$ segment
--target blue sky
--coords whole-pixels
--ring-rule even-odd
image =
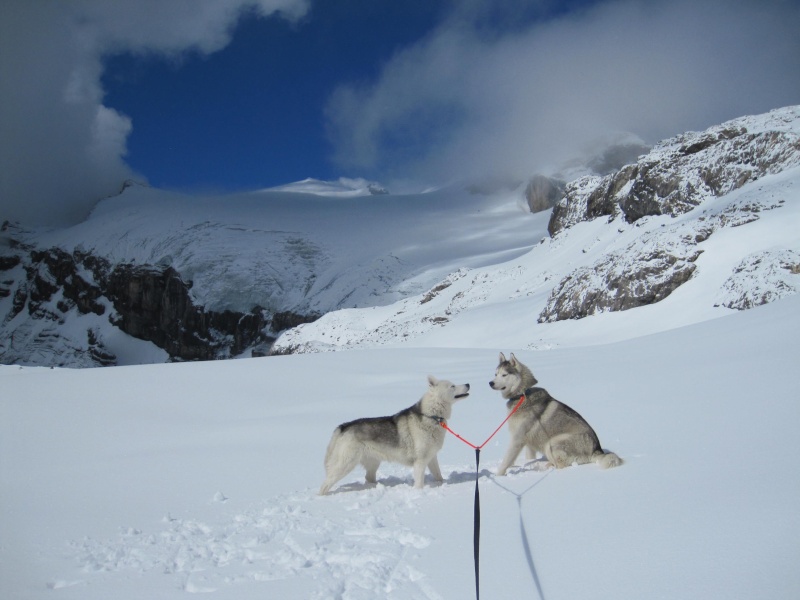
[[[276,13],[265,17],[245,10],[232,28],[230,44],[209,56],[192,51],[177,59],[160,55],[125,52],[105,58],[102,84],[106,105],[130,117],[135,125],[128,139],[126,162],[155,186],[202,191],[250,189],[279,185],[309,177],[326,180],[365,174],[337,164],[326,121],[326,107],[337,86],[379,79],[382,67],[397,53],[427,37],[452,16],[459,2],[447,0],[342,0],[312,3],[306,15],[293,22]],[[486,4],[465,2],[462,11],[481,15],[478,24],[484,35],[498,35],[523,28],[538,19],[548,19],[597,4],[597,0],[574,0],[555,2],[496,1]]]
[[[557,174],[566,162],[586,156],[627,135],[649,143],[692,129],[701,129],[732,118],[800,102],[800,0],[255,0],[73,0],[69,2],[0,0],[0,217],[30,224],[63,224],[82,220],[100,198],[117,193],[126,179],[134,178],[158,187],[193,192],[219,192],[257,189],[307,178],[366,177],[396,191],[414,191],[433,185],[496,178],[520,181],[537,173]]]
[[[128,165],[146,175],[152,185],[190,189],[251,189],[287,183],[310,177],[330,180],[344,174],[329,161],[332,150],[326,134],[325,105],[338,83],[376,78],[382,65],[399,49],[417,41],[439,23],[447,4],[439,0],[409,0],[386,2],[378,0],[347,0],[339,2],[316,2],[306,16],[296,23],[276,15],[262,17],[251,13],[243,15],[234,28],[231,42],[223,49],[205,57],[194,51],[177,62],[160,56],[124,53],[107,59],[103,79],[105,104],[131,117],[135,127],[128,139]]]

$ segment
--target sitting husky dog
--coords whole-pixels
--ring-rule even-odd
[[[325,456],[326,478],[319,491],[321,495],[326,494],[332,486],[348,474],[360,463],[366,470],[366,483],[375,483],[377,470],[382,460],[413,466],[414,488],[423,488],[426,466],[437,481],[443,480],[437,458],[438,451],[442,448],[446,432],[440,424],[450,417],[453,403],[468,396],[469,384],[455,385],[448,381],[438,379],[428,375],[429,388],[418,403],[391,416],[359,419],[339,425],[334,431]]]
[[[509,420],[510,445],[496,473],[502,477],[515,461],[523,447],[527,447],[527,458],[535,458],[537,452],[542,454],[548,460],[548,466],[563,468],[575,463],[580,464],[594,462],[605,468],[622,465],[622,460],[613,452],[604,453],[594,430],[575,410],[551,397],[545,389],[533,386],[538,382],[529,368],[517,360],[512,352],[508,361],[501,352],[494,380],[488,382],[491,388],[501,392],[503,397],[508,400],[507,407],[511,412],[524,393],[525,399]]]

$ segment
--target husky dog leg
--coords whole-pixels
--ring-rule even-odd
[[[595,452],[592,457],[592,461],[602,468],[613,468],[622,465],[624,461],[615,453],[610,451],[606,452],[601,451],[599,452]]]
[[[580,464],[588,462],[589,458],[584,455],[582,456],[571,447],[569,435],[555,435],[545,444],[544,453],[548,461],[556,468],[560,469],[569,466],[574,462]]]
[[[414,487],[421,490],[424,486],[424,480],[425,470],[428,464],[423,460],[419,460],[414,463],[413,468]]]
[[[513,464],[520,453],[525,443],[525,439],[514,439],[513,436],[507,451],[498,468],[497,473],[498,476],[504,476],[508,468]]]
[[[438,461],[438,459],[435,455],[428,464],[428,468],[434,478],[438,482],[442,482],[443,478]]]
[[[362,459],[362,464],[366,471],[366,482],[372,484],[377,483],[377,470],[380,464],[380,460],[374,457],[369,456]]]

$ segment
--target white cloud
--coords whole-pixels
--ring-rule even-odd
[[[133,127],[129,119],[104,105],[100,80],[103,55],[116,52],[156,53],[176,58],[188,50],[209,54],[229,44],[232,28],[243,11],[250,10],[265,16],[277,11],[292,19],[302,16],[308,8],[307,0],[103,0],[39,1],[11,0],[0,7],[0,173],[0,219],[14,219],[30,224],[54,224],[82,219],[99,198],[118,192],[124,179],[134,175],[124,161],[127,137]]]
[[[629,131],[650,142],[690,129],[701,128],[734,117],[800,102],[800,10],[797,2],[776,0],[622,0],[598,2],[591,8],[563,16],[539,19],[507,31],[493,30],[478,19],[482,2],[470,2],[470,18],[461,11],[422,41],[393,57],[375,82],[341,86],[330,98],[327,113],[337,163],[379,177],[410,176],[426,181],[500,174],[523,177],[559,164],[599,138],[615,132]]]

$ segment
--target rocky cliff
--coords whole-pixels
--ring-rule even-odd
[[[236,356],[249,347],[269,346],[275,333],[284,328],[312,320],[319,315],[300,315],[287,312],[272,314],[257,306],[248,312],[208,310],[195,303],[190,293],[191,285],[174,268],[155,265],[113,264],[106,258],[79,251],[69,253],[59,248],[37,249],[18,241],[17,237],[24,237],[8,222],[1,227],[7,243],[0,259],[0,298],[12,299],[9,311],[2,317],[2,327],[12,335],[0,342],[0,359],[4,363],[35,361],[52,366],[104,366],[116,364],[117,358],[105,343],[109,324],[134,338],[152,343],[164,351],[170,360],[208,360]]]

